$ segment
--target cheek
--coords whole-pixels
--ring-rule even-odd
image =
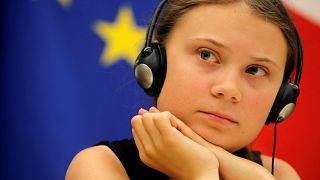
[[[251,143],[257,138],[265,124],[266,119],[273,103],[269,95],[269,99],[265,93],[264,95],[258,94],[260,95],[256,96],[251,95],[250,99],[247,99],[246,104],[243,104],[241,109],[241,113],[244,113],[242,117],[242,123],[240,123],[240,131],[235,132],[234,136],[242,137],[243,138],[238,138],[236,142],[235,142],[231,144],[235,145],[230,148],[234,150],[246,146]],[[246,107],[248,108],[243,108]]]
[[[179,107],[184,103],[180,101],[184,98],[182,98],[187,91],[184,84],[181,82],[184,82],[183,76],[181,76],[180,72],[177,70],[170,69],[170,65],[167,70],[167,73],[165,81],[159,96],[157,105],[160,111],[170,111],[170,112],[174,111],[173,107]]]
[[[186,111],[195,99],[199,97],[201,92],[203,92],[203,87],[202,87],[204,83],[202,82],[200,77],[194,71],[191,66],[186,63],[182,64],[182,63],[175,62],[175,64],[168,64],[167,75],[162,89],[159,97],[157,105],[160,110],[170,111],[176,115],[180,112],[186,112]]]
[[[246,114],[248,118],[244,124],[246,127],[244,131],[242,132],[245,134],[251,134],[253,140],[256,138],[265,124],[265,122],[268,116],[274,101],[276,95],[275,92],[269,92],[271,91],[267,92],[262,92],[258,93],[254,96],[255,95],[251,95],[247,102],[246,107],[248,107],[246,110]]]
[[[254,119],[258,121],[265,121],[270,111],[274,101],[275,97],[274,93],[260,93],[256,95],[258,96],[251,96],[251,101],[248,101],[249,105],[247,106],[250,107],[248,111],[253,114],[254,117],[251,119]]]

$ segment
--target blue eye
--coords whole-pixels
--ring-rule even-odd
[[[251,66],[247,68],[246,72],[253,75],[260,76],[264,76],[268,74],[266,70],[262,67],[255,65],[253,66]]]
[[[217,59],[215,55],[212,51],[205,49],[200,49],[199,54],[199,55],[202,60],[209,61],[217,61]]]

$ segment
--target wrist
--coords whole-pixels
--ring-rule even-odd
[[[215,170],[211,170],[208,172],[196,175],[184,174],[184,176],[176,177],[171,177],[170,180],[219,180],[219,170],[217,169],[213,169]]]
[[[191,179],[194,180],[219,180],[219,170],[217,169],[213,169],[215,170],[211,170],[211,171],[200,175],[194,178]]]

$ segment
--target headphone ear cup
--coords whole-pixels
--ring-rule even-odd
[[[291,115],[295,108],[297,99],[300,93],[300,90],[298,86],[289,82],[290,81],[286,81],[284,82],[283,82],[279,90],[276,98],[269,114],[267,119],[265,123],[267,126],[270,122],[273,123],[278,123],[283,121],[289,117]]]
[[[166,53],[165,48],[156,43],[154,43],[149,46],[145,47],[138,56],[134,65],[134,71],[135,77],[138,83],[143,89],[149,95],[157,97],[160,93],[165,79],[166,73]]]

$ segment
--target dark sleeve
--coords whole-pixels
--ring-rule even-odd
[[[233,153],[235,155],[252,161],[258,164],[263,166],[262,160],[261,158],[261,154],[260,152],[255,150],[251,150],[245,147]]]
[[[95,145],[105,145],[109,147],[115,154],[121,162],[125,169],[130,179],[134,180],[137,179],[143,180],[144,179],[150,179],[154,180],[161,179],[168,179],[168,177],[162,173],[151,168],[147,166],[140,160],[138,151],[133,139],[127,140],[129,139],[123,139],[125,140],[108,142],[109,141],[103,141]]]
[[[263,166],[263,163],[261,157],[261,152],[259,151],[252,150],[253,156],[253,161]]]

